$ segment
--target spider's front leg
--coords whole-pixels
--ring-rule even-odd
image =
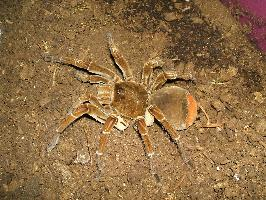
[[[127,61],[124,57],[120,52],[116,46],[113,40],[112,35],[113,34],[109,33],[107,35],[109,46],[110,51],[113,57],[115,62],[122,72],[125,80],[129,81],[133,79],[133,76],[131,68],[129,66]]]
[[[119,80],[121,80],[121,78],[111,70],[108,70],[110,69],[98,65],[91,59],[87,59],[86,61],[67,57],[58,57],[49,55],[45,55],[44,58],[45,61],[48,62],[58,63],[66,65],[72,65],[78,68],[86,70],[91,73],[93,73],[103,77],[102,79],[95,77],[91,76],[90,78],[94,80],[92,81],[98,82],[104,81],[103,82],[109,81],[116,82]]]
[[[150,137],[148,133],[148,128],[146,123],[144,117],[140,117],[136,120],[136,124],[139,132],[144,143],[144,144],[146,150],[146,154],[149,156],[147,157],[152,157],[154,154],[154,152]]]

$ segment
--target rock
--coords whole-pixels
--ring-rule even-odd
[[[260,92],[255,92],[253,93],[255,97],[255,100],[260,103],[263,103],[265,98],[263,96]]]
[[[22,68],[20,72],[20,78],[23,80],[30,80],[35,74],[35,72],[33,66],[27,65],[23,63],[20,63],[20,67]]]
[[[219,100],[214,100],[216,101],[212,101],[211,104],[214,108],[216,111],[220,111],[225,109],[225,107],[223,103]]]
[[[179,10],[182,10],[183,6],[183,3],[174,3],[174,7]]]
[[[170,12],[168,13],[164,13],[164,19],[169,22],[172,21],[176,20],[180,20],[183,16],[180,14],[174,12]]]
[[[91,159],[90,154],[87,148],[83,148],[85,149],[82,149],[77,152],[77,156],[75,160],[74,159],[74,163],[87,164]]]
[[[238,71],[237,68],[231,66],[227,69],[223,69],[221,70],[219,79],[221,82],[225,82],[229,81],[235,76],[236,76]]]
[[[263,119],[258,120],[255,124],[255,129],[260,135],[265,136],[266,136],[266,119],[265,118]]]
[[[194,24],[203,24],[204,22],[204,20],[198,17],[192,17],[191,19]]]

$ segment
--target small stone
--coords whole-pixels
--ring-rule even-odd
[[[223,188],[226,188],[228,186],[228,182],[226,181],[222,181],[224,182],[219,182],[214,185],[213,187],[215,190]]]
[[[13,179],[9,184],[3,184],[3,189],[4,187],[5,192],[12,192],[16,190],[22,185],[23,181],[22,179],[18,180]]]
[[[20,78],[23,80],[29,80],[33,77],[35,73],[34,68],[30,66],[23,63],[20,63],[20,67],[23,69],[20,71]]]
[[[91,160],[90,153],[89,154],[88,149],[82,149],[77,152],[77,156],[75,160],[74,159],[74,163],[86,164]]]
[[[211,104],[214,108],[216,111],[220,111],[225,109],[225,107],[223,103],[219,100],[216,100],[211,103]]]
[[[265,98],[263,96],[260,92],[255,92],[253,93],[255,97],[255,100],[260,103],[263,103]]]
[[[203,24],[204,22],[205,21],[198,17],[192,17],[191,19],[194,24]]]
[[[266,136],[266,119],[261,119],[256,123],[255,124],[255,129],[260,135],[265,136]]]
[[[71,7],[73,8],[77,6],[78,5],[78,1],[76,0],[71,0],[70,3]]]
[[[176,20],[180,20],[183,16],[177,13],[173,12],[168,12],[170,13],[165,13],[164,15],[164,19],[169,22],[172,21]]]
[[[231,187],[233,186],[229,187],[226,187],[224,191],[225,196],[228,198],[239,197],[239,187],[235,186],[237,187]]]
[[[76,36],[76,33],[73,31],[68,31],[70,32],[66,32],[66,38],[72,40],[74,40]]]
[[[223,82],[225,82],[229,81],[235,76],[236,76],[238,71],[237,68],[231,66],[227,69],[223,69],[221,70],[219,80]]]
[[[224,93],[226,94],[221,94],[220,96],[220,100],[224,103],[228,103],[230,105],[237,105],[235,104],[239,103],[239,97],[233,95],[229,93]]]
[[[183,3],[174,3],[174,7],[179,10],[182,10],[183,6]]]
[[[51,97],[47,96],[43,98],[39,101],[39,105],[42,107],[46,105],[50,102],[51,102]]]

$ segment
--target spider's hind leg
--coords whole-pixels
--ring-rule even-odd
[[[85,114],[87,114],[95,118],[96,119],[102,119],[106,118],[106,116],[97,106],[87,103],[83,104],[81,104],[77,106],[76,107],[67,117],[63,119],[63,121],[58,125],[60,126],[56,129],[56,133],[49,145],[48,144],[47,151],[49,152],[54,149],[57,144],[59,141],[60,134],[72,123],[77,119],[81,117]]]
[[[173,80],[180,79],[188,81],[193,81],[195,80],[194,73],[194,65],[191,63],[183,64],[185,63],[180,63],[179,66],[176,67],[182,69],[186,69],[185,73],[184,71],[181,73],[177,73],[179,72],[174,70],[168,71],[164,71],[158,74],[155,78],[153,85],[151,86],[151,90],[156,90],[163,86],[168,80]]]
[[[192,164],[189,156],[188,156],[184,150],[185,147],[184,142],[181,141],[181,136],[168,121],[161,110],[157,107],[157,106],[153,105],[149,107],[149,111],[162,125],[166,130],[170,136],[171,138],[175,143],[178,147],[178,149],[182,158],[184,162],[185,163],[189,165],[189,166],[193,166],[193,162]]]
[[[223,126],[222,125],[222,124],[218,122],[216,123],[211,123],[209,117],[207,113],[203,107],[203,106],[198,103],[199,105],[199,107],[203,112],[207,120],[207,121],[206,125],[205,125],[201,127],[208,128],[215,128]]]

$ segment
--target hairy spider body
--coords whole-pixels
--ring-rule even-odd
[[[120,130],[124,130],[129,126],[129,122],[133,121],[137,128],[143,141],[147,155],[151,158],[154,153],[153,146],[148,131],[148,126],[152,126],[155,118],[163,126],[171,137],[179,147],[182,157],[182,143],[180,139],[181,135],[175,130],[182,130],[188,128],[195,121],[197,114],[197,104],[195,98],[186,90],[177,86],[167,87],[162,87],[167,81],[176,79],[181,77],[174,71],[162,71],[152,79],[153,69],[163,64],[161,60],[157,58],[149,60],[143,67],[141,83],[135,81],[131,70],[126,61],[113,42],[111,35],[109,35],[109,46],[111,54],[116,64],[122,72],[122,78],[109,69],[96,64],[90,59],[86,61],[69,58],[58,58],[51,56],[45,56],[46,61],[54,62],[67,65],[72,65],[88,71],[88,81],[92,84],[97,84],[97,95],[85,94],[80,97],[78,103],[73,106],[73,111],[63,119],[56,131],[57,133],[52,141],[46,150],[51,151],[58,143],[60,134],[73,122],[84,115],[90,115],[99,122],[104,124],[100,135],[97,153],[99,158],[103,155],[110,132],[115,127]],[[193,78],[190,73],[189,77]]]
[[[139,116],[144,116],[146,110],[148,106],[148,93],[146,89],[145,89],[143,85],[130,81],[126,81],[124,82],[120,82],[115,84],[114,88],[113,99],[111,106],[116,110],[123,116],[131,119],[135,119]]]
[[[187,90],[180,87],[174,86],[170,86],[172,87],[164,87],[156,91],[151,95],[149,104],[154,105],[155,105],[161,110],[162,110],[165,116],[171,124],[176,130],[182,130],[186,129],[190,126],[192,125],[196,118],[197,114],[197,103],[195,99]]]

